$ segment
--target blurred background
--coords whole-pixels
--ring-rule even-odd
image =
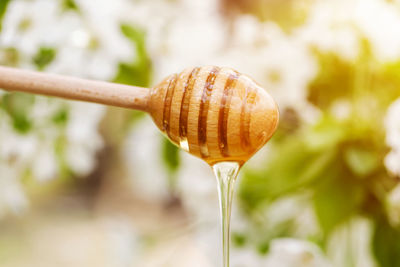
[[[272,94],[280,105],[281,119],[279,129],[268,145],[251,159],[241,171],[235,197],[232,225],[232,243],[231,262],[232,267],[400,267],[400,65],[400,0],[121,0],[0,0],[0,64],[15,67],[141,86],[152,86],[168,75],[190,66],[212,64],[231,67],[250,75]],[[5,267],[46,266],[181,267],[221,267],[220,234],[216,182],[209,167],[202,161],[178,150],[161,135],[148,116],[135,111],[18,93],[0,92],[0,265]]]

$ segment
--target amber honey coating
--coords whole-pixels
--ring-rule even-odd
[[[238,161],[241,165],[245,162],[267,142],[276,130],[279,118],[278,108],[271,96],[251,79],[229,68],[210,66],[189,68],[178,74],[171,75],[165,79],[158,85],[152,89],[149,102],[150,113],[159,129],[167,135],[172,142],[183,148],[187,145],[188,152],[203,159],[210,164],[222,161]]]

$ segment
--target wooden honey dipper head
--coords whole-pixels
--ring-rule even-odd
[[[192,154],[203,159],[211,165],[223,161],[236,161],[243,164],[268,141],[276,130],[279,118],[278,108],[271,96],[251,79],[229,68],[210,66],[189,68],[178,74],[170,75],[159,84],[152,89],[148,104],[148,110],[159,129],[167,135],[171,141]]]

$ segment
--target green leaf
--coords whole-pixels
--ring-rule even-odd
[[[126,24],[121,24],[121,31],[132,43],[134,47],[136,52],[136,56],[131,63],[127,62],[121,62],[118,67],[118,71],[115,78],[114,77],[114,82],[145,87],[148,87],[150,84],[152,76],[152,67],[151,60],[147,52],[145,44],[145,39],[146,35],[143,31],[137,28]]]
[[[330,168],[324,173],[324,178],[319,180],[319,182],[315,189],[313,200],[315,212],[320,225],[326,235],[330,232],[339,224],[343,222],[351,216],[361,206],[364,196],[362,189],[353,180],[346,176],[345,170],[338,164],[332,164]]]
[[[256,170],[244,169],[244,175],[241,182],[239,192],[242,203],[247,210],[252,210],[263,203],[274,199],[282,195],[289,193],[302,187],[318,179],[323,177],[324,170],[328,167],[337,156],[337,150],[332,148],[328,150],[316,151],[307,146],[297,135],[288,138],[277,146],[276,151],[271,151],[270,159],[265,163],[265,167],[260,170]]]
[[[262,255],[266,255],[269,252],[270,248],[270,241],[266,241],[266,242],[259,244],[257,248],[257,252]]]
[[[121,30],[124,35],[134,43],[135,43],[138,48],[139,46],[139,49],[144,49],[145,41],[145,33],[144,31],[140,29],[127,24],[122,24],[121,26]]]
[[[134,65],[125,63],[120,63],[118,67],[118,71],[116,77],[114,78],[114,82],[119,83],[138,86],[146,87],[150,84],[150,80],[149,76],[148,71],[139,66]]]
[[[304,141],[309,148],[313,150],[320,151],[334,147],[348,136],[347,128],[343,125],[332,118],[325,115],[318,123],[304,133]]]
[[[133,110],[130,115],[129,120],[131,124],[134,124],[138,122],[145,117],[146,113],[141,111]]]
[[[10,0],[1,0],[0,3],[0,32],[2,29],[2,20],[6,12],[8,4],[12,1]]]
[[[332,162],[338,157],[339,153],[337,146],[347,135],[346,129],[340,125],[334,120],[327,116],[323,116],[319,123],[313,126],[305,128],[301,131],[283,138],[277,143],[264,167],[259,170],[252,170],[244,169],[244,175],[239,192],[244,205],[250,210],[265,202],[298,189],[312,182],[317,179],[323,178],[322,175]]]
[[[380,156],[375,151],[366,149],[361,147],[349,147],[344,153],[344,157],[345,161],[352,172],[356,175],[360,177],[365,177],[369,174],[378,169],[380,164]]]
[[[359,54],[355,61],[346,61],[334,53],[323,53],[319,51],[315,53],[318,60],[320,68],[319,72],[315,78],[309,85],[308,92],[309,90],[308,98],[311,103],[326,111],[335,101],[345,99],[353,102],[353,107],[361,117],[366,114],[382,116],[386,108],[392,101],[400,96],[399,84],[400,82],[400,61],[396,61],[383,64],[378,62],[375,58],[372,51],[370,42],[365,39],[359,39],[360,49]],[[374,113],[370,114],[369,107],[374,109]],[[367,118],[372,120],[371,116]]]
[[[20,60],[20,54],[18,50],[14,47],[8,47],[1,49],[0,47],[0,52],[2,53],[2,57],[0,59],[0,63],[1,65],[12,66],[17,66]]]
[[[390,226],[388,222],[384,219],[379,219],[376,223],[374,234],[373,233],[372,246],[373,252],[377,261],[381,267],[400,267],[400,231]]]
[[[29,94],[19,93],[8,93],[3,96],[2,105],[7,114],[11,117],[13,124],[15,130],[20,133],[26,133],[32,128],[32,124],[29,118],[30,109],[34,102],[34,96]]]
[[[319,72],[313,81],[309,84],[309,93],[308,98],[311,103],[322,109],[327,109],[335,100],[350,97],[354,88],[353,89],[354,81],[354,64],[345,61],[337,55],[333,53],[324,53],[316,52],[316,55],[319,62]]]
[[[80,12],[80,8],[79,7],[74,0],[63,0],[62,5],[62,9],[65,11],[71,11]]]
[[[65,126],[68,120],[69,115],[68,110],[67,108],[62,108],[55,113],[52,118],[52,122],[60,126]]]
[[[232,235],[232,244],[236,247],[244,247],[246,244],[247,240],[247,236],[243,233],[233,232]]]
[[[56,50],[54,48],[48,47],[40,47],[36,54],[33,58],[33,62],[37,68],[37,69],[41,71],[45,69],[55,58],[56,54]]]
[[[175,145],[170,142],[167,138],[163,138],[162,145],[162,156],[163,162],[166,168],[170,174],[175,174],[177,170],[178,170],[180,165],[179,148]]]
[[[243,4],[245,2],[236,1],[232,1],[231,4],[234,8],[231,10],[240,10],[245,13],[250,12],[256,16],[263,21],[271,21],[279,26],[285,32],[289,33],[297,28],[303,24],[307,19],[309,10],[308,5],[302,6],[297,5],[295,1],[271,1],[267,4],[263,4],[259,1],[247,1]]]

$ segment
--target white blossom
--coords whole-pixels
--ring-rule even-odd
[[[356,267],[377,267],[377,265],[371,254],[371,246],[373,231],[373,225],[370,220],[362,217],[355,217],[344,223],[335,229],[333,233],[331,234],[327,244],[327,255],[334,265],[335,266],[345,266],[349,264]]]
[[[102,4],[103,9],[90,8],[90,14],[62,11],[60,1],[46,0],[29,1],[25,0],[16,0],[10,2],[3,21],[3,30],[0,36],[0,46],[5,47],[13,47],[17,49],[20,55],[19,67],[26,68],[35,68],[31,60],[41,47],[52,47],[56,52],[56,57],[45,71],[99,79],[110,79],[115,75],[117,62],[133,57],[131,43],[119,33],[120,22],[117,10],[108,8],[114,4]],[[17,133],[12,127],[12,118],[0,110],[0,164],[8,164],[20,171],[7,175],[11,178],[3,181],[17,183],[24,172],[30,170],[33,177],[40,181],[44,182],[55,177],[60,174],[59,157],[65,159],[66,167],[73,171],[77,176],[86,176],[96,167],[96,154],[103,146],[103,141],[98,131],[98,126],[105,112],[105,107],[98,105],[54,99],[43,97],[35,97],[34,103],[30,107],[26,115],[32,129],[23,134]],[[65,127],[57,125],[51,119],[61,110],[65,111]],[[91,49],[91,41],[97,38],[100,44],[95,49]],[[87,13],[86,7],[89,1],[78,2]],[[64,143],[61,150],[56,153],[56,147],[60,142]],[[19,186],[21,194],[23,197],[23,190]],[[98,23],[91,21],[94,17]]]
[[[264,262],[261,266],[272,267],[278,266],[285,267],[329,267],[333,266],[327,259],[326,257],[318,247],[310,242],[288,238],[284,238],[280,239],[274,239],[271,243],[270,251]]]
[[[359,52],[359,39],[358,34],[353,22],[353,19],[356,1],[352,0],[348,1],[343,0],[331,1],[321,0],[323,1],[316,1],[310,9],[310,12],[304,25],[295,30],[294,34],[298,39],[312,47],[316,47],[323,52],[332,52],[337,54],[343,58],[349,60],[354,60],[357,56]]]
[[[66,154],[66,159],[71,169],[77,174],[81,176],[88,175],[93,169],[95,167],[96,161],[95,157],[98,150],[103,147],[103,141],[98,132],[98,126],[104,114],[105,110],[103,106],[96,104],[91,104],[79,102],[70,102],[71,107],[68,121],[66,129],[66,136],[68,143]]]
[[[384,121],[387,135],[386,138],[386,142],[388,146],[395,150],[400,150],[400,99],[398,99],[392,103],[389,107]]]
[[[392,149],[389,153],[385,158],[384,162],[386,167],[389,171],[395,175],[400,176],[400,98],[399,100],[394,101],[388,109],[384,122],[386,131],[386,144]]]
[[[336,100],[332,105],[330,109],[330,110],[334,117],[335,117],[339,120],[344,120],[349,118],[351,114],[351,103],[347,100],[343,99],[341,100]]]
[[[18,179],[21,174],[21,170],[17,167],[0,161],[0,218],[4,215],[10,210],[16,214],[20,214],[24,212],[27,208],[29,204],[21,185],[18,180]]]
[[[317,66],[315,60],[308,47],[285,33],[276,24],[272,23],[259,24],[260,31],[258,32],[259,36],[254,40],[255,44],[249,45],[247,43],[241,44],[241,30],[238,22],[238,32],[235,31],[233,39],[230,44],[232,47],[226,50],[221,61],[237,69],[243,73],[249,74],[271,93],[281,108],[289,106],[302,108],[306,105],[307,89],[308,84],[312,78],[316,76]],[[236,39],[238,43],[233,43]],[[244,23],[248,23],[246,19]]]
[[[96,165],[96,154],[103,146],[103,142],[97,128],[104,113],[104,106],[59,100],[53,100],[42,97],[37,97],[30,108],[31,112],[27,115],[32,127],[27,133],[18,133],[13,128],[11,119],[5,112],[0,110],[0,164],[9,171],[0,171],[0,177],[4,183],[10,183],[9,186],[3,185],[4,190],[11,188],[6,195],[17,196],[15,199],[19,204],[27,201],[23,195],[22,187],[13,185],[19,184],[19,180],[26,171],[30,170],[33,177],[39,181],[44,182],[54,178],[60,173],[58,157],[65,158],[67,165],[76,175],[83,176],[87,175],[93,170]],[[52,122],[52,118],[60,108],[66,109],[67,115],[65,128],[58,126]],[[65,150],[60,155],[56,155],[56,143],[63,139],[65,143]],[[0,198],[0,206],[5,204],[14,210],[11,202],[4,198]],[[63,138],[65,133],[65,141]],[[11,171],[14,169],[19,171]]]
[[[355,21],[357,25],[365,35],[372,45],[373,51],[379,60],[384,61],[392,61],[400,57],[400,27],[396,26],[400,24],[400,12],[395,6],[387,1],[375,0],[358,0],[355,9]]]
[[[255,248],[251,247],[237,248],[233,247],[231,253],[231,259],[230,263],[232,267],[238,267],[257,266],[265,266],[265,255],[260,255]],[[280,266],[280,263],[278,263],[277,266]]]
[[[378,60],[383,62],[396,60],[400,55],[400,31],[399,27],[393,26],[400,24],[400,14],[399,10],[395,8],[394,4],[387,1],[377,0],[339,0],[335,1],[323,0],[319,0],[313,4],[305,24],[295,30],[295,34],[303,41],[320,50],[326,52],[333,52],[347,60],[353,61],[359,55],[361,38],[365,38],[371,45],[373,54]]]
[[[11,127],[11,122],[7,122],[4,118],[0,123],[0,156],[1,160],[8,162],[14,162],[17,164],[25,164],[33,158],[38,147],[38,141],[36,137],[32,134],[25,135],[21,135],[14,131]]]
[[[46,71],[105,80],[112,79],[117,70],[118,62],[133,60],[133,48],[128,39],[121,34],[120,25],[123,21],[119,12],[129,7],[128,2],[123,0],[115,1],[94,1],[77,1],[78,5],[82,10],[83,15],[73,12],[62,12],[60,2],[51,0],[37,0],[33,1],[21,0],[15,0],[10,3],[3,22],[3,31],[0,37],[0,45],[14,47],[23,55],[21,65],[26,68],[33,68],[30,60],[40,47],[45,46],[54,48],[58,52],[54,61]],[[27,25],[25,30],[20,26],[24,21]],[[91,47],[92,41],[96,43],[96,47]]]
[[[400,151],[398,150],[393,150],[387,154],[384,160],[384,163],[387,169],[394,175],[400,176]]]
[[[154,80],[157,82],[174,72],[179,72],[190,66],[211,64],[213,59],[223,50],[227,32],[222,18],[218,13],[218,1],[213,0],[199,1],[173,1],[153,0],[151,1],[138,1],[131,10],[130,15],[130,21],[134,24],[138,25],[145,30],[147,38],[147,48],[149,53],[154,61],[154,69],[155,75]]]
[[[386,207],[388,216],[390,221],[392,225],[396,227],[396,226],[400,225],[400,185],[397,185],[396,187],[392,189],[390,193],[387,196],[387,203]]]
[[[127,165],[128,173],[131,177],[136,177],[132,181],[132,189],[140,197],[157,202],[164,201],[168,194],[168,177],[166,171],[163,167],[162,157],[156,155],[159,155],[161,150],[161,137],[153,122],[149,119],[145,119],[137,123],[137,127],[130,133],[128,135],[124,143],[124,148],[123,152],[125,165]]]
[[[196,220],[200,220],[204,222],[219,224],[219,213],[217,183],[217,181],[210,167],[199,159],[193,156],[185,155],[182,158],[182,166],[184,166],[180,172],[178,183],[178,189],[183,201],[183,205]]]
[[[277,24],[270,22],[262,22],[251,16],[246,15],[240,16],[235,20],[231,32],[228,24],[218,13],[218,1],[205,1],[200,4],[195,1],[187,1],[183,3],[155,0],[153,1],[138,1],[131,13],[131,20],[133,24],[139,25],[145,30],[147,38],[147,49],[154,60],[155,72],[154,82],[157,82],[173,72],[179,72],[188,66],[205,65],[213,64],[232,67],[245,74],[250,75],[271,93],[277,101],[281,108],[292,106],[303,111],[301,114],[307,122],[318,116],[318,112],[307,103],[307,84],[315,77],[317,69],[316,61],[309,48],[302,40],[288,35]]]
[[[47,181],[54,178],[58,172],[57,162],[56,160],[56,156],[54,152],[54,148],[52,143],[46,143],[48,144],[43,143],[36,154],[32,164],[32,170],[34,177],[40,181]]]

